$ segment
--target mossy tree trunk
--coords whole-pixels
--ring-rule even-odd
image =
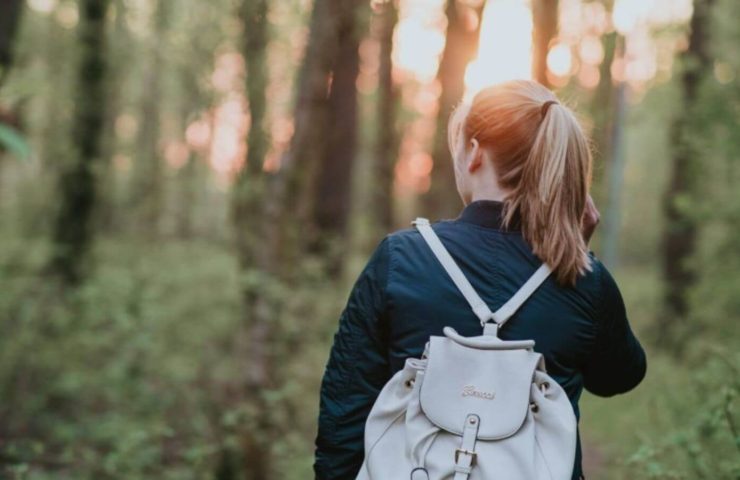
[[[664,288],[663,311],[658,320],[656,335],[658,345],[677,355],[681,354],[688,332],[686,323],[689,313],[689,292],[695,282],[696,274],[690,263],[695,251],[698,231],[697,219],[692,207],[697,199],[698,180],[700,176],[700,154],[695,144],[695,139],[701,126],[694,120],[699,106],[699,90],[706,72],[710,72],[714,61],[710,51],[711,11],[715,0],[695,0],[690,26],[689,46],[682,56],[682,70],[680,78],[681,94],[680,108],[677,109],[670,133],[672,152],[669,181],[664,196],[664,206],[665,224],[662,242],[662,265]]]
[[[375,149],[375,173],[373,195],[373,207],[376,226],[383,231],[389,231],[394,228],[393,199],[394,170],[398,154],[399,140],[397,128],[398,98],[399,94],[392,77],[393,62],[392,64],[393,35],[398,19],[398,11],[396,3],[392,0],[384,3],[376,18],[376,34],[380,45],[379,60],[379,74],[377,116],[377,139]]]
[[[97,173],[99,169],[106,101],[105,94],[106,57],[105,40],[106,14],[109,0],[82,0],[79,5],[80,11],[78,34],[80,53],[77,75],[76,93],[72,135],[72,155],[62,171],[60,190],[61,200],[53,231],[54,249],[50,267],[68,284],[78,284],[84,277],[94,233],[92,218],[97,196]]]
[[[243,335],[238,354],[243,358],[245,374],[243,393],[250,415],[241,437],[242,441],[244,472],[248,480],[265,480],[273,478],[271,463],[271,448],[274,431],[271,425],[270,405],[265,396],[266,391],[275,387],[275,363],[272,358],[270,345],[274,338],[277,324],[270,305],[270,286],[277,260],[274,256],[273,242],[268,238],[270,219],[265,217],[263,207],[265,192],[265,176],[263,165],[269,146],[266,122],[267,99],[266,95],[268,78],[266,56],[268,41],[268,0],[244,0],[241,7],[241,16],[244,28],[243,51],[246,64],[246,87],[250,124],[247,155],[236,177],[232,194],[232,216],[242,280],[241,285]]]
[[[164,92],[162,86],[163,74],[165,70],[165,56],[166,40],[171,6],[169,0],[158,0],[154,11],[152,35],[147,44],[151,56],[145,70],[140,108],[140,123],[138,140],[140,156],[135,163],[135,184],[133,201],[137,224],[142,226],[149,235],[157,235],[163,207],[164,194],[163,189],[163,166],[160,129],[161,122],[160,107]]]
[[[23,0],[3,0],[0,4],[0,86],[2,86],[3,80],[7,77],[7,73],[12,63],[17,28],[20,21],[23,4]]]

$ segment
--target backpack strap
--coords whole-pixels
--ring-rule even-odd
[[[436,257],[470,305],[473,311],[485,328],[487,322],[492,321],[501,326],[510,318],[550,275],[551,270],[547,264],[543,263],[515,294],[501,307],[495,312],[491,311],[472,286],[444,246],[426,218],[419,217],[412,223],[420,233]]]

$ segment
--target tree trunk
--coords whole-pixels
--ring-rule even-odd
[[[320,157],[318,168],[314,174],[312,223],[315,229],[311,247],[313,252],[327,259],[328,272],[335,274],[340,271],[344,252],[342,239],[346,233],[351,201],[352,168],[355,160],[358,132],[358,103],[356,83],[359,70],[359,44],[364,28],[362,19],[363,7],[367,6],[366,0],[342,0],[341,7],[337,11],[338,16],[336,40],[339,46],[334,63],[328,101],[328,119],[324,134],[327,138],[326,149]]]
[[[601,40],[604,56],[599,68],[599,82],[595,91],[591,107],[591,113],[593,120],[593,137],[597,152],[609,152],[609,140],[611,133],[611,121],[614,110],[614,84],[612,70],[619,49],[619,57],[623,56],[624,44],[624,37],[613,31],[602,35]],[[611,18],[613,7],[613,1],[605,1],[606,9]]]
[[[457,192],[447,139],[447,124],[452,109],[463,97],[465,87],[464,78],[466,67],[477,53],[482,13],[485,2],[467,3],[457,0],[447,0],[446,14],[448,21],[445,44],[437,75],[441,88],[432,156],[433,164],[431,175],[431,187],[425,198],[424,209],[430,218],[442,218],[449,217],[459,212],[460,200]]]
[[[93,238],[91,219],[96,200],[96,175],[100,158],[105,108],[105,76],[107,68],[105,50],[105,22],[108,0],[81,0],[80,5],[80,17],[78,29],[80,52],[72,136],[74,152],[70,164],[66,166],[61,176],[61,202],[53,233],[54,251],[50,266],[68,284],[75,284],[83,279],[86,261]]]
[[[0,85],[1,87],[6,77],[13,60],[13,51],[15,43],[15,36],[20,19],[24,1],[20,0],[3,0],[0,4]]]
[[[696,219],[690,210],[690,203],[696,199],[699,170],[699,155],[691,141],[696,132],[697,123],[692,121],[697,108],[699,87],[704,74],[711,71],[712,59],[710,52],[710,34],[711,10],[714,0],[695,0],[693,14],[690,25],[689,47],[683,55],[683,71],[681,76],[682,100],[671,128],[672,162],[669,182],[664,198],[665,229],[663,235],[662,258],[665,289],[663,311],[658,323],[656,335],[660,346],[680,356],[686,332],[685,325],[689,312],[688,293],[695,280],[695,273],[689,264],[695,250],[697,235]]]
[[[116,120],[124,104],[124,93],[126,89],[128,76],[135,54],[131,37],[126,21],[127,8],[125,0],[111,0],[111,8],[115,13],[114,20],[109,37],[109,57],[117,59],[109,65],[106,86],[106,117],[101,150],[101,193],[98,199],[97,215],[95,221],[102,232],[111,233],[120,227],[121,213],[116,204],[118,199],[120,186],[115,169],[112,166],[112,158],[118,147],[118,140],[116,132]]]
[[[330,143],[329,134],[332,130],[328,127],[337,121],[331,110],[334,100],[329,99],[331,92],[347,92],[349,73],[335,72],[339,51],[339,38],[342,19],[352,19],[346,12],[356,12],[357,0],[349,2],[338,0],[316,0],[313,9],[307,46],[298,80],[297,97],[294,118],[294,132],[289,150],[282,156],[279,170],[268,176],[265,207],[274,227],[274,247],[278,250],[285,279],[294,278],[296,271],[293,264],[309,238],[309,245],[318,237],[311,218],[316,210],[314,204],[316,181],[312,181],[326,158]],[[335,81],[344,87],[332,88]],[[335,98],[347,96],[334,93]]]
[[[379,229],[386,232],[391,231],[395,227],[393,213],[393,194],[394,172],[399,146],[399,139],[396,125],[398,102],[398,92],[392,77],[392,63],[393,33],[398,20],[398,12],[394,1],[388,1],[381,6],[382,10],[377,17],[377,37],[380,45],[377,126],[378,131],[375,152],[375,176],[374,181],[376,185],[373,190],[373,206],[375,222]]]
[[[163,204],[163,164],[160,144],[160,107],[162,100],[162,79],[165,58],[163,46],[168,24],[170,4],[167,0],[158,0],[154,14],[153,37],[150,42],[151,56],[144,75],[145,86],[142,97],[138,146],[139,157],[135,163],[136,169],[134,195],[135,212],[137,224],[143,226],[147,233],[154,235],[158,233]]]
[[[619,230],[620,226],[620,200],[624,173],[623,142],[627,87],[622,79],[615,81],[612,74],[612,69],[620,64],[624,57],[624,37],[616,32],[604,34],[602,41],[604,52],[604,58],[600,67],[600,80],[595,92],[591,108],[594,128],[593,137],[597,154],[604,167],[596,170],[604,173],[595,178],[592,194],[597,204],[604,206],[603,211],[602,249],[604,263],[613,268],[616,267]]]
[[[284,202],[284,210],[298,216],[301,221],[305,221],[308,213],[308,198],[306,182],[320,162],[326,150],[326,127],[329,115],[329,92],[331,76],[338,50],[338,44],[336,35],[338,20],[336,4],[339,0],[315,0],[311,18],[309,37],[298,80],[298,88],[294,119],[294,131],[289,151],[282,157],[278,181],[274,185]]]
[[[533,28],[533,56],[532,73],[533,79],[545,86],[551,88],[551,83],[548,78],[547,57],[553,40],[557,34],[558,28],[558,0],[532,0]]]
[[[607,202],[603,217],[603,261],[610,268],[616,268],[618,261],[619,236],[621,228],[621,203],[623,190],[625,161],[624,152],[624,126],[626,118],[627,100],[627,86],[623,81],[614,87],[615,96],[614,103],[614,113],[609,144],[607,168],[608,174]]]
[[[262,204],[265,191],[263,164],[269,145],[265,121],[267,102],[266,94],[268,81],[266,55],[268,40],[268,0],[243,0],[241,13],[244,29],[244,56],[247,70],[246,85],[250,122],[247,157],[236,177],[232,195],[232,218],[236,236],[236,246],[243,277],[258,277],[259,281],[243,282],[241,295],[244,331],[239,354],[244,360],[246,376],[243,390],[248,410],[255,413],[248,419],[249,425],[242,437],[244,467],[247,480],[265,480],[271,478],[271,448],[274,429],[270,426],[271,410],[265,399],[264,392],[275,385],[275,367],[270,355],[270,345],[277,327],[275,316],[271,314],[268,288],[277,260],[274,256],[273,245],[265,226],[273,223],[263,215]]]

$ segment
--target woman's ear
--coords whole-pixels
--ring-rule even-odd
[[[468,171],[471,173],[475,172],[482,165],[483,157],[483,152],[477,139],[473,138],[471,141],[470,159],[468,165]]]

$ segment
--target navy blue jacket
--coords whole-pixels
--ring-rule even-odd
[[[382,240],[356,282],[341,317],[321,386],[320,410],[314,469],[318,480],[353,480],[362,464],[364,426],[371,407],[383,386],[401,368],[408,357],[419,357],[430,335],[442,335],[443,326],[451,326],[464,336],[481,335],[481,327],[470,307],[417,231],[411,228],[391,233]],[[615,281],[600,261],[592,255],[592,271],[580,277],[574,287],[562,287],[551,276],[501,329],[499,336],[504,339],[535,339],[535,350],[545,355],[547,371],[565,390],[578,417],[578,401],[583,388],[599,396],[610,396],[628,391],[640,383],[646,372],[645,354],[629,325],[621,295]],[[502,202],[480,200],[468,204],[457,219],[433,223],[434,230],[481,297],[494,311],[510,298],[541,264],[516,227],[502,229]],[[582,477],[580,443],[578,439],[573,480]]]

